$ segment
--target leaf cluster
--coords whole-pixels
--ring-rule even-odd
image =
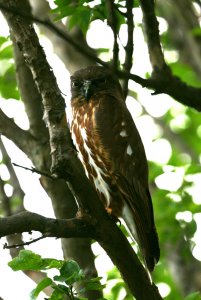
[[[29,250],[21,250],[18,256],[7,264],[12,268],[13,271],[26,270],[39,271],[46,270],[55,269],[59,271],[59,275],[53,276],[53,279],[47,276],[41,281],[37,285],[35,289],[31,291],[30,298],[31,300],[35,300],[39,295],[41,291],[48,287],[52,287],[53,291],[50,297],[45,299],[53,300],[57,300],[64,299],[65,295],[70,300],[85,300],[87,299],[80,296],[85,292],[91,290],[101,290],[105,287],[100,282],[100,277],[90,279],[86,279],[82,271],[76,261],[70,260],[67,261],[63,260],[59,260],[52,258],[43,258],[39,255]],[[74,286],[76,283],[76,292]]]
[[[13,58],[13,53],[12,44],[9,38],[3,37],[1,35],[0,40],[0,58],[1,56],[0,65],[0,95],[5,99],[13,98],[18,100],[19,98],[19,92],[16,85],[15,70]]]
[[[91,22],[98,19],[102,21],[107,21],[109,13],[105,4],[105,0],[101,0],[99,5],[95,2],[97,1],[89,0],[66,1],[64,0],[55,0],[54,2],[57,7],[50,12],[56,14],[55,21],[61,20],[66,17],[69,17],[68,22],[68,28],[69,30],[76,26],[78,26],[82,31],[84,36],[89,28]],[[122,8],[125,8],[125,1],[118,1],[112,5],[116,8],[117,16],[117,20],[118,30],[120,27],[120,25],[125,23],[125,19],[121,11]]]

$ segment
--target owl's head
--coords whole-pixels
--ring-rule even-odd
[[[71,87],[72,99],[80,99],[81,101],[85,101],[89,102],[95,96],[106,94],[121,96],[122,98],[122,92],[121,87],[118,81],[111,72],[107,69],[103,67],[99,66],[89,66],[89,67],[76,71],[71,77]]]

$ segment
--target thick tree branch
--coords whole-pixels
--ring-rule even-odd
[[[166,64],[160,43],[160,38],[159,34],[158,23],[155,13],[153,0],[140,0],[141,7],[143,12],[144,22],[147,37],[150,60],[152,65],[153,71],[151,78],[146,81],[144,86],[140,78],[139,82],[141,85],[149,88],[153,88],[155,92],[154,94],[166,93],[181,103],[190,107],[194,108],[199,111],[201,111],[201,88],[195,88],[190,86],[183,82],[177,77],[172,75],[170,68]],[[130,74],[134,81],[136,76]]]
[[[78,237],[88,237],[92,235],[93,231],[92,226],[88,224],[84,221],[80,219],[71,219],[67,220],[63,219],[59,219],[47,218],[38,214],[30,212],[21,212],[21,213],[11,216],[3,218],[0,218],[0,238],[11,234],[27,232],[35,231],[39,231],[47,237],[65,238]]]
[[[98,222],[94,222],[92,218],[78,219],[72,219],[68,220],[56,219],[47,218],[37,214],[28,212],[24,212],[10,217],[4,218],[0,218],[0,237],[11,234],[15,233],[30,232],[34,230],[40,232],[46,236],[59,238],[63,237],[67,238],[72,237],[87,237],[89,236],[99,241],[101,232],[100,231]],[[122,263],[125,273],[127,268],[129,268],[129,272],[131,272],[133,284],[132,290],[136,290],[136,299],[145,300],[162,299],[159,295],[156,288],[153,284],[151,285],[147,276],[147,280],[144,279],[143,285],[142,285],[140,273],[141,266],[139,263],[136,265],[135,259],[131,261],[127,258],[125,261],[125,256],[127,253],[127,249],[125,249],[121,239],[116,241],[112,251],[119,255],[119,260],[122,260]],[[108,231],[108,226],[104,230],[105,240],[103,243],[108,245],[107,251],[111,253],[111,247],[114,241],[112,234],[107,235]],[[132,256],[133,252],[132,248],[130,247],[129,257]],[[121,233],[121,238],[122,236],[125,242],[126,238]]]
[[[158,23],[155,13],[153,0],[140,0],[141,7],[143,12],[144,22],[147,37],[150,60],[152,65],[153,71],[151,78],[147,80],[147,82],[144,81],[145,85],[144,86],[140,77],[139,83],[143,86],[154,89],[155,93],[154,94],[166,93],[181,103],[190,107],[194,108],[199,111],[201,111],[201,88],[197,88],[190,86],[183,82],[177,77],[172,75],[172,73],[170,69],[166,63],[164,57],[161,47],[160,42],[160,38],[159,34]],[[136,76],[131,74],[131,77],[136,81]]]
[[[180,62],[188,65],[192,68],[199,78],[201,78],[201,62],[200,64],[201,48],[200,37],[194,34],[193,33],[195,29],[200,27],[199,17],[193,4],[193,1],[185,0],[176,0],[178,1],[170,0],[167,7],[167,3],[162,0],[156,1],[156,7],[160,14],[168,23],[168,33],[170,37],[171,43],[173,43],[175,48],[179,53]]]
[[[43,117],[42,106],[42,100],[37,88],[34,82],[33,77],[29,69],[26,65],[24,59],[15,42],[11,35],[12,42],[13,40],[14,55],[16,70],[16,76],[18,85],[23,103],[24,103],[26,112],[29,120],[30,127],[29,132],[36,138],[47,143],[48,141],[48,132],[44,122],[42,118]]]
[[[160,39],[158,26],[158,22],[155,14],[154,5],[154,0],[140,0],[140,4],[143,12],[143,17],[147,38],[148,47],[150,58],[150,60],[154,71],[157,70],[164,70],[166,67],[166,65],[160,43]]]
[[[154,91],[153,95],[165,93],[172,97],[179,102],[187,106],[195,109],[201,112],[201,88],[196,88],[189,85],[181,81],[178,77],[174,76],[170,73],[165,71],[155,71],[154,76],[149,79],[145,79],[137,75],[133,74],[127,74],[121,71],[118,71],[119,78],[128,78],[138,83],[143,87],[145,87],[149,89],[153,89]]]
[[[0,108],[0,134],[1,134],[5,136],[9,139],[13,141],[19,148],[29,156],[31,152],[31,150],[35,145],[32,135],[27,131],[24,130],[17,126],[11,118],[9,118]]]

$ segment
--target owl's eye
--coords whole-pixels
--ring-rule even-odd
[[[76,80],[71,82],[71,85],[74,89],[76,87],[80,87],[82,83],[79,81]]]
[[[106,82],[106,78],[102,78],[97,81],[101,84],[107,83]]]
[[[105,84],[107,80],[105,79],[107,78],[101,78],[94,80],[94,82],[96,86]]]

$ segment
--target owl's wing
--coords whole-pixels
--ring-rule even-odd
[[[140,136],[129,112],[123,102],[119,102],[115,98],[107,96],[108,97],[104,97],[104,105],[100,105],[99,112],[96,113],[97,126],[103,147],[105,148],[111,161],[112,170],[111,171],[116,179],[116,183],[125,203],[122,214],[123,217],[132,234],[139,244],[140,248],[145,260],[147,266],[150,271],[152,271],[156,262],[158,261],[160,253],[157,234],[155,229],[152,202],[148,187],[148,168],[144,148]]]

